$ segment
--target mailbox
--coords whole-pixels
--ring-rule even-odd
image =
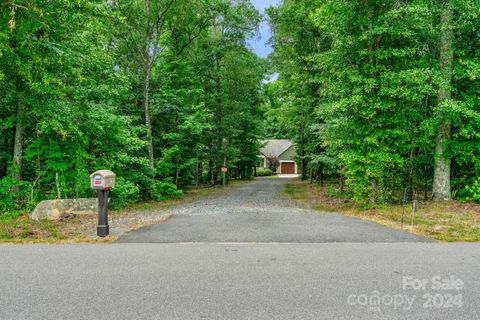
[[[90,175],[91,183],[91,187],[96,190],[98,198],[98,214],[97,235],[101,237],[105,237],[109,234],[108,215],[108,207],[109,189],[114,187],[115,183],[116,175],[112,171],[106,170],[99,170]]]
[[[107,190],[111,188],[115,187],[116,174],[111,171],[107,170],[99,170],[90,175],[91,181],[91,185],[92,189],[101,190]]]

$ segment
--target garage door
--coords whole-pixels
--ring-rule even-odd
[[[295,164],[293,163],[281,163],[281,173],[284,174],[295,174]]]

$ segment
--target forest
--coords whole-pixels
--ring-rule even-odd
[[[399,203],[417,198],[422,199],[480,201],[480,2],[472,0],[382,0],[376,1],[354,0],[284,0],[280,6],[270,8],[268,14],[274,35],[271,40],[274,50],[271,57],[279,79],[266,85],[265,94],[271,111],[266,113],[267,133],[272,136],[281,137],[288,135],[296,141],[304,179],[323,180],[334,177],[340,191],[351,197],[359,204],[368,205]]]
[[[41,200],[86,197],[95,196],[89,185],[89,173],[104,168],[114,171],[119,176],[111,199],[119,206],[143,200],[161,200],[181,195],[183,189],[193,185],[219,183],[221,166],[230,167],[230,177],[239,179],[251,176],[257,159],[259,131],[263,115],[261,111],[261,87],[268,65],[247,47],[247,39],[255,37],[261,17],[249,1],[211,0],[141,0],[124,1],[16,0],[0,2],[0,211],[17,210],[33,206]]]
[[[221,168],[228,167],[227,179],[247,179],[254,176],[260,138],[289,138],[295,141],[303,179],[320,182],[333,181],[340,191],[361,204],[395,203],[416,198],[446,200],[480,201],[480,4],[475,0],[284,0],[262,16],[248,0],[0,0],[0,213],[30,209],[43,199],[92,197],[88,174],[98,169],[108,168],[119,176],[111,200],[119,206],[150,200],[158,201],[179,196],[189,187],[222,184]],[[258,58],[247,42],[256,36],[262,19],[269,23],[273,33],[270,43],[275,51],[266,59]]]

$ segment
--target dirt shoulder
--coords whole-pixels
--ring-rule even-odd
[[[332,192],[332,186],[321,186],[317,184],[311,184],[307,181],[293,180],[287,184],[285,192],[293,198],[306,204],[315,210],[333,212],[376,222],[391,228],[410,232],[422,236],[426,236],[436,240],[451,242],[480,242],[480,204],[470,203],[462,203],[454,201],[444,202],[420,201],[418,210],[414,217],[411,203],[405,206],[397,205],[387,205],[369,209],[361,209],[350,199],[339,197],[337,192]]]
[[[96,233],[97,215],[71,215],[63,217],[61,220],[50,221],[46,220],[39,221],[35,221],[30,218],[30,212],[13,219],[0,220],[0,242],[7,243],[109,243],[118,239],[118,237],[130,231],[149,225],[162,223],[169,218],[168,209],[174,206],[191,202],[200,197],[206,196],[210,194],[224,191],[225,189],[220,186],[213,187],[204,187],[189,190],[182,198],[157,202],[147,202],[139,203],[121,210],[109,210],[109,214],[110,236],[103,238],[96,237]],[[244,183],[244,181],[235,181],[225,188],[233,188]]]

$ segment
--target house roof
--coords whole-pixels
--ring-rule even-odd
[[[263,155],[267,157],[278,157],[284,153],[286,151],[292,146],[293,146],[293,142],[291,140],[283,139],[272,139],[268,140],[263,140],[259,142],[264,146],[260,150]]]

